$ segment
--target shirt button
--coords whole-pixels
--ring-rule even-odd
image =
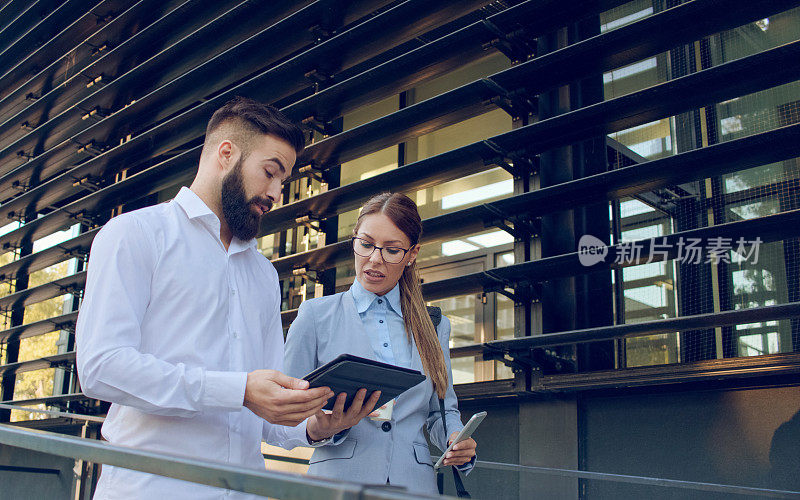
[[[384,343],[383,346],[385,347],[389,347],[389,344],[388,343]]]
[[[382,426],[381,424],[381,429],[385,432],[389,432],[392,428],[392,424],[389,422],[383,422]]]
[[[382,299],[379,299],[377,300],[378,304],[382,304],[383,303]]]
[[[236,291],[235,289],[231,289],[231,295],[236,295]]]
[[[234,338],[239,338],[239,335],[238,331],[234,331],[233,334]]]
[[[380,322],[381,324],[385,322],[383,320],[379,320],[379,324]]]

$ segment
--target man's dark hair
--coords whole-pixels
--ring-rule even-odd
[[[232,138],[243,151],[245,157],[249,154],[251,141],[254,135],[271,135],[283,140],[293,147],[298,154],[305,148],[305,139],[302,129],[290,120],[279,110],[271,106],[245,97],[237,96],[215,111],[208,123],[206,131],[206,145],[220,127],[228,124],[232,126]]]

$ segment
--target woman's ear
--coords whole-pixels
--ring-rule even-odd
[[[409,258],[406,264],[406,266],[411,266],[415,261],[417,257],[420,250],[420,246],[421,245],[417,244],[408,251]]]

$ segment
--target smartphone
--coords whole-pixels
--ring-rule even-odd
[[[443,462],[446,455],[452,448],[457,443],[470,438],[473,433],[486,416],[487,412],[483,411],[473,415],[467,423],[437,461],[434,466],[434,470],[437,470],[442,467]]]

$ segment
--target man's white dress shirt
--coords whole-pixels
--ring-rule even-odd
[[[265,466],[260,447],[260,440],[286,447],[306,445],[304,425],[291,428],[269,424],[242,406],[248,372],[259,369],[283,370],[283,341],[277,271],[257,249],[255,240],[242,241],[234,237],[227,251],[220,240],[220,220],[195,193],[184,187],[173,201],[116,216],[96,236],[90,254],[86,291],[77,322],[77,361],[82,390],[90,397],[113,402],[101,432],[110,443],[263,470]],[[97,487],[95,499],[197,499],[246,498],[238,493],[105,465]]]

